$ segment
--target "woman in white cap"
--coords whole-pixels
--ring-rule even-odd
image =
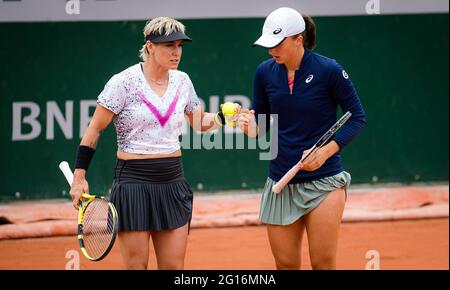
[[[75,165],[74,179],[70,192],[75,209],[82,192],[88,192],[88,185],[85,176],[102,132],[113,120],[116,128],[118,151],[110,199],[118,211],[119,223],[119,242],[126,269],[146,269],[148,265],[150,236],[151,237],[157,258],[158,269],[183,269],[189,228],[192,212],[193,193],[184,176],[179,138],[186,115],[194,130],[204,131],[225,125],[225,118],[221,112],[215,114],[203,112],[192,82],[187,74],[177,70],[182,54],[183,43],[191,40],[185,33],[185,26],[173,18],[159,17],[147,22],[144,31],[145,42],[140,51],[142,61],[113,76],[108,82],[98,97],[96,109],[78,149]]]
[[[336,255],[339,230],[346,198],[346,193],[351,177],[343,168],[339,152],[362,130],[366,123],[364,110],[354,87],[347,74],[336,61],[320,55],[311,51],[316,45],[316,27],[311,17],[304,17],[296,10],[289,8],[279,8],[271,13],[265,21],[262,35],[254,44],[268,49],[271,59],[263,62],[258,66],[254,78],[253,110],[242,110],[237,123],[249,137],[266,134],[271,114],[278,114],[278,136],[272,142],[278,141],[278,154],[270,163],[269,173],[262,196],[260,211],[260,220],[267,225],[268,236],[277,269],[299,269],[301,265],[301,248],[302,238],[305,228],[308,238],[312,269],[334,269],[336,265]],[[329,128],[336,122],[338,105],[344,112],[350,111],[352,116],[331,141],[318,150],[303,162],[301,170],[279,194],[273,192],[272,187]],[[265,130],[260,130],[253,114],[266,116]]]

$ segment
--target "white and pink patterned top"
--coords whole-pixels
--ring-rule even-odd
[[[116,129],[118,147],[122,152],[141,154],[171,154],[180,148],[179,136],[182,130],[185,114],[195,111],[201,104],[190,79],[186,73],[176,70],[169,70],[169,77],[168,86],[164,96],[160,97],[153,91],[147,82],[141,69],[140,62],[113,76],[107,83],[98,97],[97,103],[116,114],[113,119]]]

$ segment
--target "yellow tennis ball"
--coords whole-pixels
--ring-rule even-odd
[[[223,104],[222,108],[222,112],[225,116],[226,115],[234,116],[236,112],[234,103],[230,102],[227,102]]]

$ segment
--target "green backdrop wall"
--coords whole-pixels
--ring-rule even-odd
[[[367,127],[343,152],[345,168],[353,174],[353,183],[389,182],[448,181],[448,14],[420,14],[414,15],[315,17],[318,33],[318,52],[335,59],[344,66],[355,84],[367,114]],[[108,79],[114,74],[137,62],[138,50],[142,44],[142,31],[145,21],[119,22],[0,23],[0,122],[0,152],[1,200],[52,197],[60,197],[69,189],[57,166],[60,160],[68,160],[72,166],[80,136],[81,101],[94,101]],[[193,41],[184,47],[182,63],[179,69],[189,73],[198,94],[205,102],[208,110],[211,96],[217,96],[222,102],[225,96],[240,95],[251,98],[253,73],[257,65],[269,56],[265,50],[251,47],[252,42],[259,36],[264,19],[247,19],[183,20]],[[268,170],[268,161],[258,161],[258,150],[186,150],[183,154],[186,177],[195,189],[212,190],[262,187]],[[92,192],[107,192],[110,186],[115,158],[116,145],[114,128],[112,124],[102,137],[88,175]],[[32,112],[28,109],[21,110],[21,119],[14,115],[13,106],[19,107],[20,102],[34,102],[40,110],[37,119],[41,127],[41,133],[31,140],[13,140],[13,118],[22,120]],[[68,122],[74,135],[67,137],[56,121],[52,131],[47,116],[51,107],[57,106],[66,117],[66,101],[73,101],[73,120]],[[22,134],[30,133],[31,126],[24,122],[19,123]]]

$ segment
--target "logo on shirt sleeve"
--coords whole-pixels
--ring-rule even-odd
[[[349,77],[345,70],[343,70],[342,73],[343,77],[346,79],[350,78]]]

